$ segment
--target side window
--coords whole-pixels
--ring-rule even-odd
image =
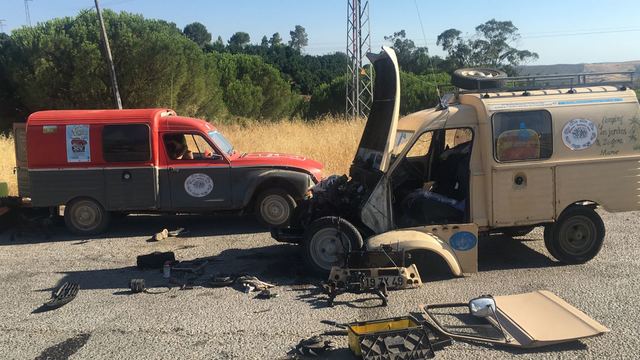
[[[473,137],[473,133],[471,129],[467,128],[458,128],[456,129],[450,129],[446,130],[445,135],[445,144],[447,148],[452,148],[458,145],[471,141]]]
[[[198,134],[182,133],[173,133],[164,135],[164,140],[165,148],[169,157],[174,160],[188,160],[211,159],[219,158],[214,149],[204,138],[204,137]]]
[[[541,110],[537,111],[506,112],[494,114],[492,118],[493,128],[494,153],[497,161],[519,161],[528,160],[547,159],[551,157],[553,149],[552,140],[552,131],[551,116],[548,111]]]
[[[138,162],[147,161],[151,159],[149,127],[144,124],[129,124],[125,125],[105,125],[102,131],[103,157],[106,162]]]
[[[419,157],[427,155],[429,151],[433,134],[434,132],[430,131],[422,134],[420,136],[408,152],[406,156],[407,158],[414,157]]]

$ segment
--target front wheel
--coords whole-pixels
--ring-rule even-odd
[[[282,227],[288,225],[296,207],[296,203],[292,196],[284,190],[278,188],[274,188],[263,191],[257,198],[255,212],[258,221],[264,225],[270,227]]]
[[[550,254],[561,262],[571,264],[579,264],[587,262],[596,256],[602,247],[605,235],[605,229],[604,224],[601,218],[593,209],[582,206],[573,206],[566,209],[560,216],[555,224],[547,225],[545,228],[544,237],[545,245]]]
[[[363,240],[361,235],[357,229],[349,222],[342,218],[331,216],[320,218],[312,222],[306,232],[303,244],[304,248],[304,259],[309,269],[314,273],[318,275],[327,275],[333,266],[341,266],[346,253],[360,249],[363,245]]]
[[[110,221],[110,215],[99,202],[90,198],[80,198],[71,201],[65,206],[64,215],[65,224],[70,231],[78,235],[93,235],[101,233],[105,231]]]

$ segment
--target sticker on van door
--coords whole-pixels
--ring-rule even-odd
[[[587,119],[578,119],[571,119],[563,128],[562,137],[564,143],[570,150],[582,150],[591,147],[595,142],[597,138],[597,132],[596,127],[592,121]]]
[[[66,146],[67,160],[69,163],[76,162],[91,162],[90,152],[90,148],[89,125],[66,125]]]
[[[184,185],[185,190],[190,196],[198,198],[206,196],[212,192],[214,184],[212,179],[208,175],[201,173],[194,173],[186,178]]]

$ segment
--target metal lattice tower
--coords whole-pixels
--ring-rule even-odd
[[[363,67],[363,62],[366,61],[366,54],[371,51],[369,12],[369,0],[347,0],[347,46],[346,51],[348,58],[348,63],[346,91],[346,117],[354,119],[358,117],[366,117],[370,111],[372,94],[372,86],[371,69],[368,70]]]
[[[30,28],[32,26],[31,22],[29,4],[28,6],[29,1],[34,1],[32,0],[24,0],[25,13],[26,21],[27,24]]]

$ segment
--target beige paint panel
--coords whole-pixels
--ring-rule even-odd
[[[478,252],[477,242],[473,248],[463,251],[457,250],[452,247],[450,241],[451,236],[458,232],[465,231],[474,234],[477,241],[478,235],[478,226],[474,223],[469,224],[432,225],[414,228],[415,230],[434,235],[439,239],[447,244],[448,246],[453,252],[461,268],[463,273],[476,273],[478,270],[478,266],[477,262]]]
[[[448,244],[442,241],[435,236],[420,231],[412,230],[396,230],[377,235],[366,240],[365,246],[367,250],[375,250],[384,245],[390,245],[395,249],[407,251],[416,250],[427,250],[438,254],[446,261],[452,272],[456,276],[462,276],[463,272],[453,250]]]
[[[493,198],[493,220],[494,226],[511,226],[531,224],[552,220],[554,216],[554,200],[553,169],[549,167],[524,167],[509,169],[494,169],[492,190]],[[515,184],[516,176],[522,176],[526,179],[522,186]]]
[[[578,201],[587,200],[596,202],[608,211],[614,212],[619,211],[628,211],[640,209],[640,161],[636,159],[608,159],[608,161],[598,161],[586,163],[567,164],[556,166],[556,175],[557,211],[558,214],[569,205]]]
[[[528,335],[532,342],[528,344],[521,342],[522,345],[537,346],[595,336],[609,331],[608,329],[582,312],[554,294],[545,290],[521,294],[495,297],[496,305],[500,312],[504,315],[515,325],[521,329]]]

